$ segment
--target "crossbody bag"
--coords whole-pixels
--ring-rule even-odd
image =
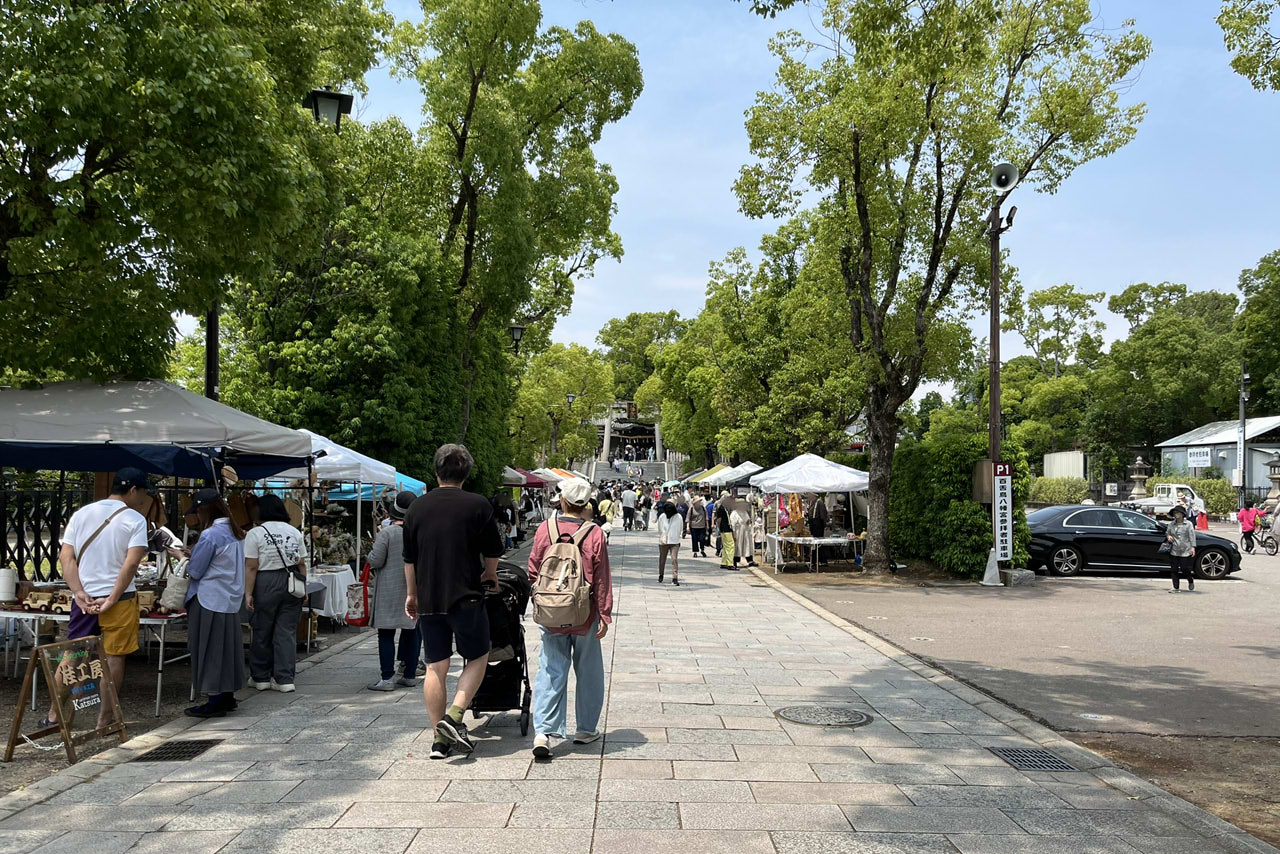
[[[290,595],[300,599],[306,597],[306,578],[297,569],[296,563],[292,568],[285,559],[281,550],[273,535],[271,535],[270,542],[275,549],[282,563],[282,567],[287,574],[287,590]],[[264,534],[271,534],[264,529]]]

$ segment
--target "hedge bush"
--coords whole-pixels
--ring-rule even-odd
[[[1146,487],[1149,494],[1153,491],[1154,486],[1163,483],[1185,484],[1193,488],[1205,502],[1208,513],[1212,515],[1226,515],[1234,512],[1239,508],[1237,490],[1228,481],[1215,478],[1195,478],[1170,476],[1152,477],[1146,481]]]
[[[935,440],[906,441],[896,450],[890,495],[890,536],[892,553],[896,556],[928,559],[942,566],[942,552],[946,551],[947,570],[968,574],[974,560],[984,568],[993,541],[989,515],[971,499],[974,464],[987,457],[987,438],[984,434]],[[1029,558],[1028,550],[1030,536],[1025,517],[1025,504],[1029,494],[1031,475],[1025,452],[1015,440],[1005,440],[1003,457],[1014,464],[1014,566],[1025,566]],[[980,533],[976,525],[975,507],[982,511],[985,520]],[[966,526],[958,530],[949,530],[948,523]],[[952,508],[954,502],[971,505],[967,508]],[[961,558],[961,552],[971,552],[970,558]]]
[[[1033,480],[1030,488],[1029,501],[1036,504],[1053,505],[1078,504],[1088,496],[1088,482],[1082,478],[1060,478],[1038,477]]]
[[[981,505],[971,500],[953,500],[939,520],[940,527],[947,533],[941,545],[934,550],[933,559],[939,568],[958,576],[969,577],[981,577],[985,571],[987,555],[992,543],[991,519],[987,510]]]

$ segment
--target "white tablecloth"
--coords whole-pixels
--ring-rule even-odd
[[[356,582],[354,573],[347,567],[333,572],[320,571],[308,577],[308,582],[319,582],[324,585],[325,591],[323,607],[315,609],[318,615],[344,621],[347,609],[347,587]]]
[[[769,552],[775,567],[775,575],[780,562],[782,544],[790,544],[802,546],[811,546],[838,547],[852,549],[854,555],[861,554],[865,541],[857,538],[851,539],[843,535],[839,536],[818,538],[811,537],[782,536],[772,533],[766,535],[769,547]],[[814,561],[816,570],[816,550],[810,554],[810,559]]]

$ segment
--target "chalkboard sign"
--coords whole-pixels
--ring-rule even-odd
[[[100,640],[96,635],[83,638],[38,646],[32,650],[3,761],[10,761],[19,740],[33,741],[55,733],[60,733],[70,764],[77,762],[75,746],[96,738],[118,732],[122,743],[127,739],[123,719],[114,688],[101,655]],[[53,725],[22,733],[21,724],[36,675],[37,662],[44,675],[47,688],[57,710],[58,720]],[[83,721],[91,721],[91,728],[75,733],[77,716]],[[100,717],[107,721],[103,727],[96,726]],[[104,704],[108,712],[102,714]]]

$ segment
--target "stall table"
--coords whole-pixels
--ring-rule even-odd
[[[318,582],[324,587],[324,601],[314,608],[316,614],[344,623],[347,611],[347,590],[349,586],[356,583],[355,573],[348,567],[317,567],[317,571],[308,576],[308,591],[312,582]]]
[[[190,658],[188,651],[166,660],[167,630],[171,624],[181,621],[185,623],[187,617],[185,613],[159,616],[144,616],[140,618],[142,632],[159,641],[159,651],[157,666],[155,717],[160,715],[164,666]],[[53,613],[30,612],[22,610],[0,610],[0,619],[17,621],[25,632],[29,634],[33,647],[37,644],[38,622],[44,620],[60,623],[68,623],[71,616]],[[13,657],[13,676],[17,678],[21,654],[19,637],[17,642],[19,647]],[[39,680],[33,680],[31,708],[36,709],[36,686]],[[11,637],[6,643],[6,664],[9,656],[9,649],[13,641]]]
[[[779,571],[781,564],[781,549],[783,544],[790,544],[808,546],[812,547],[810,552],[811,570],[816,573],[818,569],[818,561],[819,547],[826,546],[847,549],[852,547],[855,557],[862,554],[865,540],[858,538],[849,538],[845,536],[816,538],[811,537],[785,536],[770,532],[766,537],[771,547],[770,551],[773,561],[775,576]]]

